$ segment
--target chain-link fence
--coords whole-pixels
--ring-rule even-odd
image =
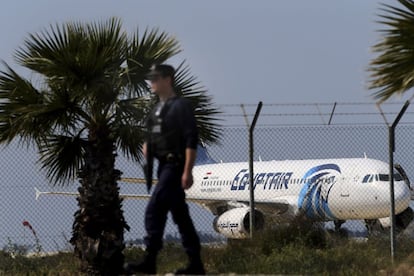
[[[386,178],[388,154],[388,128],[384,125],[260,126],[256,127],[254,138],[256,200],[269,203],[270,208],[257,207],[267,214],[274,206],[279,212],[284,202],[293,205],[290,211],[297,212],[304,211],[315,217],[324,215],[338,221],[346,217],[351,217],[341,227],[357,237],[367,235],[363,214],[370,220],[377,210],[383,208],[382,202],[389,201],[389,182]],[[71,249],[69,242],[73,220],[73,215],[78,208],[75,196],[45,195],[35,200],[35,187],[42,191],[76,191],[76,184],[69,187],[51,187],[36,163],[38,157],[34,150],[20,147],[14,143],[1,149],[0,222],[0,248],[23,252],[39,250],[46,251],[62,251]],[[201,192],[199,196],[209,197],[209,210],[193,203],[189,203],[192,216],[203,243],[226,241],[225,236],[216,232],[213,226],[216,217],[231,208],[243,208],[249,193],[248,186],[240,192],[241,178],[246,175],[240,173],[242,169],[248,170],[248,131],[246,127],[224,127],[220,144],[207,146],[210,156],[222,166],[224,171],[205,169],[194,188],[219,187],[220,194]],[[396,141],[395,162],[401,164],[410,179],[414,179],[414,146],[411,140],[414,135],[414,125],[399,125],[396,132]],[[125,217],[132,230],[124,234],[128,244],[141,244],[145,232],[143,224],[146,200],[124,200],[123,206]],[[116,165],[123,173],[123,177],[142,177],[141,167],[120,157]],[[121,193],[130,193],[143,194],[147,192],[144,185],[119,182]],[[180,239],[176,227],[170,218],[165,232],[167,240]],[[270,160],[286,160],[286,167],[277,163],[260,167],[264,162]],[[309,172],[313,167],[332,163],[335,168],[323,168],[318,172]],[[378,166],[365,163],[368,158],[385,162]],[[357,158],[350,163],[338,163],[335,159],[346,159]],[[225,199],[225,204],[212,204],[221,197]],[[229,162],[247,162],[242,166],[235,164],[225,165]],[[327,222],[326,228],[335,228],[333,222]],[[400,209],[405,203],[396,202]],[[239,214],[229,220],[237,221]],[[396,186],[401,184],[400,179],[396,179]],[[243,204],[236,203],[241,196]],[[340,193],[348,189],[348,194]],[[310,162],[300,160],[319,160]],[[353,219],[358,215],[361,219]],[[403,196],[398,199],[406,200]],[[341,190],[335,190],[338,186]]]

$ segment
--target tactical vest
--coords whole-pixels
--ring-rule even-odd
[[[172,125],[167,125],[165,122],[166,116],[170,116],[174,114],[168,114],[168,113],[177,98],[178,97],[176,97],[169,99],[163,104],[159,102],[152,111],[148,123],[148,130],[151,137],[150,142],[151,140],[152,151],[155,157],[160,158],[165,158],[169,154],[173,154],[176,156],[181,156],[181,149],[182,145],[181,136],[178,128],[176,124]]]

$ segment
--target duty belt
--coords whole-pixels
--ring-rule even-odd
[[[169,153],[163,156],[158,157],[158,159],[160,162],[169,163],[176,163],[180,161],[181,161],[181,156],[173,153]]]

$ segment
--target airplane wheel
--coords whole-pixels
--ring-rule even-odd
[[[384,229],[377,219],[365,219],[365,226],[369,235],[373,233],[374,229],[379,227],[382,231]]]
[[[343,223],[345,223],[345,220],[336,220],[334,221],[335,231],[337,232],[339,231]]]

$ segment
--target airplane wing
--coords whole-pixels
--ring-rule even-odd
[[[249,202],[245,201],[239,201],[207,199],[194,198],[186,197],[187,201],[189,201],[199,205],[211,211],[214,215],[218,215],[230,207],[236,208],[249,206]],[[255,208],[263,213],[263,214],[271,216],[275,216],[287,213],[287,212],[292,211],[294,214],[294,206],[291,205],[287,199],[280,198],[280,199],[271,200],[267,201],[255,201]]]
[[[35,195],[36,201],[42,195],[54,195],[73,196],[78,196],[79,194],[80,193],[74,192],[67,192],[53,191],[49,191],[43,192],[39,190],[35,187]],[[124,199],[149,199],[151,195],[147,194],[120,194],[119,196]]]
[[[118,181],[123,182],[130,183],[145,184],[146,182],[145,178],[140,178],[124,177],[126,178],[122,178]]]
[[[124,199],[149,199],[151,195],[149,194],[120,194],[119,196]]]
[[[261,211],[262,213],[272,215],[279,215],[288,212],[291,206],[287,201],[283,200],[278,200],[280,201],[268,202],[256,202],[255,204],[255,208]]]
[[[122,178],[118,181],[127,183],[142,184],[146,184],[146,179],[144,178],[138,178],[128,177],[124,177],[126,178]],[[153,179],[152,183],[153,185],[157,184],[158,180],[157,179]]]
[[[57,192],[59,191],[53,192],[42,192],[35,187],[35,199],[38,200],[38,198],[42,195],[52,195],[50,194],[58,195],[71,196],[75,196],[79,195],[79,193],[71,192]]]
[[[249,206],[249,202],[246,201],[228,200],[206,199],[200,198],[187,197],[187,201],[197,204],[213,213],[214,215],[218,215],[222,213],[230,208],[244,207]],[[295,208],[289,202],[289,200],[283,198],[279,198],[266,201],[255,201],[255,208],[263,213],[263,214],[271,216],[276,216],[292,212],[294,213]],[[35,192],[36,201],[42,195],[54,195],[73,196],[77,196],[80,194],[76,192],[45,191],[45,192],[40,191],[35,187]],[[151,195],[149,194],[120,194],[119,196],[124,199],[149,199]],[[130,180],[133,183],[143,183],[141,182],[134,182],[140,180],[135,178]]]

